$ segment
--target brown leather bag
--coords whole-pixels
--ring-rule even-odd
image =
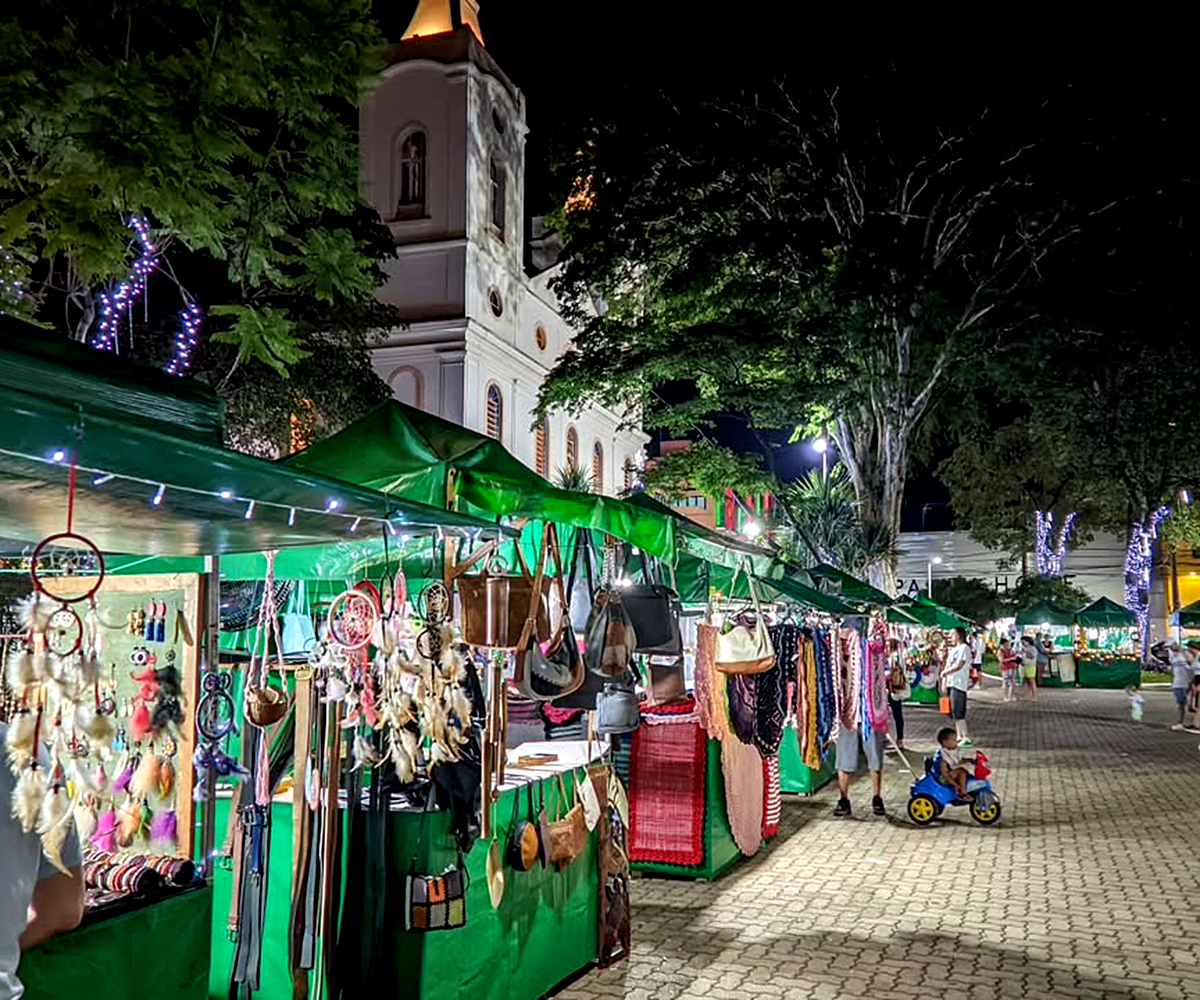
[[[684,659],[681,655],[668,659],[664,657],[652,657],[648,659],[648,668],[650,676],[650,691],[654,705],[662,705],[681,700],[686,694],[685,668]]]
[[[559,596],[561,616],[556,633],[544,650],[534,634],[534,603],[532,598],[515,655],[514,687],[522,695],[533,700],[546,701],[575,692],[585,679],[585,668],[571,624],[566,592],[562,579],[562,558],[555,526],[548,521],[544,526],[532,593],[538,593],[545,576],[547,558],[553,555],[554,565],[553,583]]]
[[[514,545],[521,571],[518,575],[496,571],[498,542],[494,540],[482,546],[461,563],[454,565],[448,575],[457,585],[462,609],[461,621],[464,641],[473,646],[507,649],[519,648],[525,622],[534,603],[535,581],[526,564],[519,544]],[[544,643],[551,635],[548,603],[550,580],[544,577],[538,589],[537,638]],[[481,561],[483,565],[479,574],[468,574],[468,570]]]
[[[565,815],[549,824],[550,844],[549,859],[560,871],[567,867],[587,848],[588,833],[583,806],[577,801]],[[566,806],[567,797],[561,773],[557,777],[560,798],[559,813]]]

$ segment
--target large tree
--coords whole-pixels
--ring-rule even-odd
[[[390,240],[358,195],[357,103],[382,44],[367,0],[241,0],[219,4],[182,0],[69,6],[32,0],[7,7],[0,24],[0,243],[10,254],[24,293],[9,309],[76,340],[158,361],[171,354],[182,310],[201,318],[212,347],[195,358],[200,373],[223,391],[237,443],[270,452],[286,447],[292,413],[301,423],[334,420],[380,397],[380,385],[363,360],[367,331],[386,317],[372,307]],[[137,281],[139,267],[150,269],[149,296]]]
[[[803,79],[740,81],[737,89],[689,81],[688,89],[645,95],[571,132],[562,175],[574,184],[561,219],[566,237],[565,270],[556,284],[581,332],[542,390],[543,407],[633,401],[650,422],[677,432],[703,426],[717,416],[741,419],[769,466],[791,430],[829,422],[866,524],[897,533],[912,441],[938,405],[955,405],[956,369],[1031,324],[1036,309],[1021,297],[1049,255],[1102,218],[1112,196],[1091,173],[1080,181],[1090,148],[1065,87],[1031,94],[1005,77],[971,73],[953,80],[894,59],[867,70]],[[664,403],[659,387],[683,379],[695,388],[682,402]],[[891,587],[894,566],[888,559],[871,566],[873,582]]]

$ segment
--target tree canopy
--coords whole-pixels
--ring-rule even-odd
[[[196,360],[197,372],[222,389],[238,442],[270,451],[287,442],[291,414],[311,412],[331,421],[380,398],[379,384],[362,359],[366,333],[384,317],[372,307],[382,260],[392,252],[386,232],[358,195],[357,103],[383,45],[366,0],[249,0],[220,4],[183,0],[72,6],[30,0],[0,15],[0,147],[0,243],[14,256],[25,292],[10,310],[69,336],[154,360],[170,352],[180,307],[194,301],[202,308],[209,349]],[[155,253],[149,296],[104,338],[105,295],[126,278],[149,244]],[[146,240],[130,231],[134,219],[146,220]]]

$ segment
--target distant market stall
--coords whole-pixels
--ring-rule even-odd
[[[1105,688],[1121,688],[1141,683],[1141,663],[1136,647],[1137,616],[1132,611],[1103,596],[1085,607],[1076,612],[1074,618],[1078,631],[1077,682],[1080,687]]]
[[[1075,613],[1042,601],[1022,610],[1016,615],[1015,624],[1019,633],[1040,635],[1051,643],[1051,651],[1047,659],[1047,665],[1037,680],[1039,685],[1051,687],[1076,684],[1077,667],[1072,640],[1075,633]]]

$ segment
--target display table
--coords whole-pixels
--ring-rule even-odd
[[[203,1000],[208,996],[210,927],[213,895],[209,887],[201,887],[159,900],[131,912],[85,924],[75,931],[53,938],[22,956],[18,974],[25,987],[24,1000],[81,1000],[101,992],[135,992],[151,996]]]
[[[1107,660],[1089,657],[1085,654],[1078,658],[1076,664],[1077,682],[1080,687],[1118,689],[1141,684],[1141,666],[1139,661],[1131,657],[1117,657]]]
[[[708,738],[706,748],[706,779],[703,827],[704,859],[698,866],[684,866],[653,862],[631,862],[631,868],[641,872],[665,874],[708,880],[714,879],[734,865],[743,855],[735,843],[726,813],[724,780],[721,762],[721,746],[718,740]],[[689,817],[680,817],[681,826],[689,823]]]
[[[369,935],[361,925],[362,908],[355,905],[354,884],[366,885],[387,901],[381,945],[368,974],[371,996],[490,1000],[526,1000],[541,996],[598,958],[598,907],[597,834],[592,832],[585,851],[562,872],[539,866],[524,874],[504,864],[505,890],[500,906],[494,910],[489,899],[486,865],[490,842],[481,838],[464,860],[469,874],[466,925],[459,929],[415,934],[404,930],[404,879],[416,850],[416,870],[422,874],[439,873],[455,862],[449,812],[393,811],[387,815],[385,867],[369,870],[365,845],[367,813],[354,809],[349,815],[345,878],[346,890],[341,932],[352,940]],[[542,784],[548,808],[557,797],[555,774],[561,772],[569,793],[587,771],[551,766],[538,768],[532,795],[536,806]],[[521,813],[525,813],[525,786],[505,785],[495,809],[496,833],[503,851],[511,824],[514,795],[521,794]],[[550,749],[565,759],[574,743],[558,742]],[[356,991],[353,979],[346,979],[350,996],[367,995]],[[542,745],[525,744],[520,753],[536,752]]]
[[[835,748],[831,743],[822,758],[821,768],[814,770],[803,763],[800,756],[797,732],[793,723],[789,722],[786,727],[779,752],[780,782],[781,792],[789,794],[812,795],[831,780],[836,775]]]

